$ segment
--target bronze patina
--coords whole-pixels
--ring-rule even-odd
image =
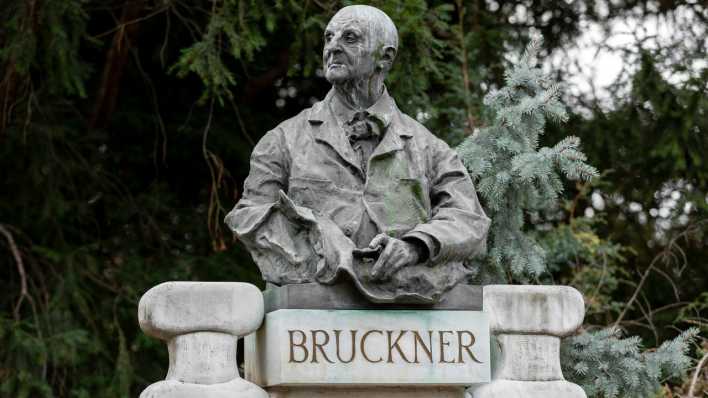
[[[367,298],[373,302],[434,303],[472,272],[463,261],[484,252],[489,221],[480,205],[471,179],[455,152],[418,122],[400,111],[386,89],[384,80],[394,61],[399,46],[396,26],[385,13],[371,6],[350,6],[342,9],[331,19],[324,33],[323,65],[325,76],[333,87],[324,99],[268,132],[253,150],[249,173],[241,199],[226,218],[226,222],[251,253],[267,282],[277,285],[313,282],[332,285],[348,277]]]

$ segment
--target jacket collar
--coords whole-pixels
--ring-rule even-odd
[[[386,87],[378,100],[371,106],[364,111],[380,120],[383,124],[384,128],[387,129],[391,122],[391,120],[397,110],[395,103],[392,98],[388,95]],[[343,101],[336,93],[334,88],[330,90],[324,102],[329,102],[330,107],[339,125],[343,126],[346,122],[351,121],[357,111],[359,111]]]
[[[349,163],[359,169],[358,162],[354,160],[355,155],[348,142],[341,124],[354,114],[355,110],[348,107],[337,98],[333,87],[323,101],[314,104],[307,119],[313,127],[313,133],[316,139],[328,143]],[[393,99],[384,87],[384,92],[377,102],[366,110],[382,120],[387,128],[381,141],[372,154],[372,158],[403,149],[403,143],[400,137],[413,137],[403,123],[400,112]]]

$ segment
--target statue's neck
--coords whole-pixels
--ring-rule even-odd
[[[353,80],[333,85],[335,92],[339,99],[354,109],[359,110],[367,109],[377,102],[383,93],[384,89],[384,76],[380,74],[377,74],[365,80]]]

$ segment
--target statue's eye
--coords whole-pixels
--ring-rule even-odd
[[[333,35],[331,33],[327,33],[324,38],[325,40],[325,42],[327,42],[331,41]]]
[[[347,32],[349,33],[345,33],[344,37],[345,41],[349,43],[353,43],[356,42],[357,38],[356,34],[355,34],[351,32]]]

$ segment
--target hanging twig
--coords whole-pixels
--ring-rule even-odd
[[[458,19],[459,37],[462,62],[461,69],[463,80],[465,105],[466,109],[467,127],[468,132],[472,135],[476,123],[473,113],[470,97],[470,81],[468,59],[468,53],[465,38],[464,21],[466,8],[465,10],[462,0],[457,0]]]
[[[688,227],[684,231],[677,235],[668,242],[664,250],[658,254],[654,258],[647,269],[644,272],[632,296],[625,306],[617,319],[613,324],[613,328],[617,328],[633,305],[640,293],[648,277],[652,271],[656,270],[655,265],[657,261],[662,260],[666,263],[670,262],[672,258],[676,263],[686,262],[687,260],[685,253],[676,242],[681,239],[687,237],[696,231],[697,227],[705,223],[702,221],[692,226]],[[681,261],[673,251],[678,251],[681,255]]]
[[[21,254],[17,246],[11,233],[4,225],[0,224],[0,231],[7,241],[11,252],[14,258],[20,278],[20,287],[21,289],[19,298],[13,309],[13,315],[15,320],[19,320],[19,312],[22,304],[25,299],[31,301],[32,299],[28,293],[27,284],[27,276]]]
[[[208,117],[202,138],[202,154],[210,172],[211,180],[209,207],[207,215],[208,229],[212,239],[212,245],[215,250],[220,251],[225,249],[225,244],[221,235],[220,220],[220,213],[223,208],[221,205],[218,191],[220,187],[223,176],[224,170],[223,164],[220,159],[207,148],[208,135],[213,120],[214,106],[215,98],[211,98]]]
[[[706,353],[699,362],[694,372],[688,393],[688,398],[697,398],[694,394],[695,387],[697,383],[699,375],[701,372],[702,367],[706,364],[706,362],[708,359],[708,353]]]
[[[654,268],[655,263],[660,259],[664,259],[666,254],[662,252],[653,259],[649,266],[644,272],[633,294],[614,323],[612,328],[617,329],[629,310],[633,305],[639,295],[640,292],[649,275]]]
[[[169,10],[169,7],[165,6],[154,11],[144,16],[132,19],[128,19],[121,21],[118,25],[111,29],[102,33],[96,35],[91,38],[93,39],[99,39],[103,37],[111,34],[115,32],[120,31],[131,25],[139,23],[149,19],[162,13]]]
[[[238,107],[232,96],[228,98],[231,104],[240,126],[242,133],[252,148],[255,146],[255,142],[248,132],[245,125],[241,115]]]

